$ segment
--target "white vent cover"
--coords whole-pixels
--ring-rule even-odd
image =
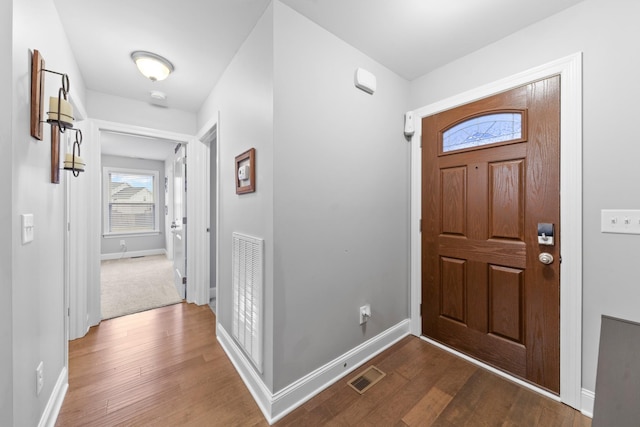
[[[233,286],[233,316],[232,335],[250,359],[260,373],[262,373],[262,339],[263,321],[262,317],[263,311],[263,274],[264,240],[233,232],[232,237],[233,252],[232,256]]]

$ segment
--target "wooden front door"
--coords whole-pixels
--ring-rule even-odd
[[[560,125],[560,78],[555,76],[424,118],[422,124],[422,306],[423,334],[482,361],[556,393],[560,387],[559,339],[560,245],[559,139]],[[553,245],[539,244],[537,224],[552,224],[554,229]],[[555,259],[547,265],[539,259],[540,253],[548,253]]]

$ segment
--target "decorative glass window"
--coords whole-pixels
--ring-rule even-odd
[[[522,137],[522,113],[518,112],[501,112],[472,118],[459,123],[445,131],[442,138],[442,151],[446,152],[476,147],[515,140],[520,140]]]

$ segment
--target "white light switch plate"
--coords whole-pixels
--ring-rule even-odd
[[[601,212],[601,232],[606,233],[629,234],[640,234],[640,210],[621,210],[603,209]]]
[[[22,230],[22,243],[25,244],[33,241],[34,237],[34,218],[33,214],[21,214]]]

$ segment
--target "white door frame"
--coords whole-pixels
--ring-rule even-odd
[[[560,271],[560,401],[577,409],[582,409],[581,397],[582,355],[582,161],[582,53],[577,53],[566,57],[431,104],[413,111],[415,133],[411,140],[411,288],[410,296],[411,332],[417,336],[423,335],[420,312],[421,296],[421,236],[419,228],[421,216],[421,124],[424,117],[538,80],[555,75],[561,75],[561,109],[560,190],[562,243],[562,261]],[[557,400],[557,396],[548,393],[496,370],[496,372]]]
[[[85,142],[92,144],[91,157],[87,162],[90,166],[85,173],[90,177],[91,186],[100,191],[91,191],[88,197],[88,203],[93,207],[92,212],[102,213],[101,186],[102,172],[100,156],[101,150],[100,135],[102,131],[108,131],[175,141],[187,145],[187,159],[190,153],[189,147],[194,146],[194,137],[191,135],[95,119],[90,119],[90,138],[85,138]],[[87,260],[89,267],[88,295],[89,301],[86,308],[89,326],[96,325],[101,322],[100,287],[100,238],[102,234],[101,215],[97,214],[89,217],[88,249]],[[198,262],[198,253],[190,246],[189,241],[195,241],[188,226],[187,233],[187,250],[191,257],[191,261],[187,265],[187,276],[188,280],[187,297],[188,302],[201,303],[196,298],[197,291],[195,281],[189,284],[189,277],[194,277],[193,268]],[[187,200],[187,212],[196,211],[189,204],[196,198],[192,197]],[[188,179],[197,183],[198,177],[188,171]],[[70,307],[73,313],[74,307]]]
[[[219,299],[216,294],[219,290],[219,252],[220,208],[219,204],[220,186],[219,150],[220,144],[220,116],[219,112],[203,126],[196,136],[198,143],[193,144],[199,148],[201,155],[201,160],[199,174],[201,183],[198,189],[200,195],[199,199],[202,218],[202,231],[209,227],[215,227],[215,261],[216,305],[215,312],[218,312],[217,306]],[[208,304],[210,299],[210,258],[198,265],[200,277],[205,279],[199,296],[203,304]],[[215,224],[210,224],[210,205],[211,189],[210,185],[211,155],[211,150],[215,150],[215,171],[216,177],[215,201],[216,205]],[[201,250],[208,258],[210,254],[210,243],[211,233],[204,233],[200,240]]]

